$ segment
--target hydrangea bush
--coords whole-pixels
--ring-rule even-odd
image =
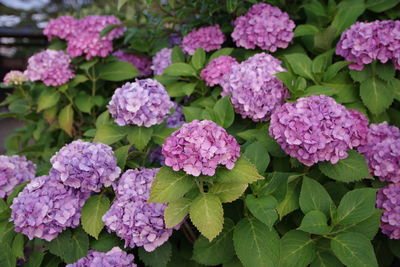
[[[78,15],[70,14],[50,20],[43,32],[51,44],[28,60],[25,70],[14,70],[5,75],[1,86],[8,94],[2,105],[8,109],[1,117],[13,117],[24,122],[24,126],[14,131],[5,141],[6,154],[0,156],[0,261],[2,266],[138,266],[161,267],[192,266],[254,267],[297,266],[398,266],[400,256],[400,96],[400,21],[398,1],[343,0],[327,1],[188,1],[147,1],[119,0],[103,6],[84,9]]]

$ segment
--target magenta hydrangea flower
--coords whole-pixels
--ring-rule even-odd
[[[93,250],[89,250],[87,256],[81,259],[75,263],[66,265],[66,267],[136,267],[137,265],[133,263],[134,255],[129,254],[122,250],[118,247],[114,247],[109,251],[105,253],[104,252],[100,252]]]
[[[140,73],[137,77],[143,77],[150,76],[152,73],[151,64],[153,63],[147,57],[126,53],[121,50],[116,51],[112,54],[117,57],[119,61],[125,61],[130,63],[137,68]]]
[[[249,118],[256,122],[269,120],[271,114],[276,108],[283,104],[284,100],[289,97],[289,92],[280,80],[273,75],[286,70],[280,66],[281,62],[277,59],[270,55],[265,53],[261,53],[255,55],[238,65],[232,66],[230,71],[223,79],[221,83],[223,88],[221,95],[224,96],[231,94],[231,101],[236,113],[240,114],[244,118]]]
[[[27,79],[27,78],[23,72],[16,70],[12,70],[5,75],[3,79],[4,84],[9,85],[22,85]]]
[[[36,169],[36,165],[34,164],[23,156],[16,156],[18,155],[8,156],[0,155],[0,198],[3,198],[11,194],[15,187],[23,182],[32,180],[35,176]]]
[[[240,155],[240,147],[234,137],[228,134],[225,129],[213,122],[208,120],[199,121],[195,120],[185,124],[166,139],[162,147],[162,152],[165,158],[165,165],[172,167],[173,171],[178,171],[182,169],[187,173],[195,176],[204,175],[213,176],[218,165],[224,165],[229,169],[233,168],[237,159]]]
[[[371,174],[378,177],[382,181],[397,183],[400,183],[400,129],[394,126],[389,126],[387,122],[379,124],[371,124],[368,131],[366,144],[358,148],[358,151],[366,157]]]
[[[20,232],[27,236],[31,240],[36,237],[50,241],[57,237],[59,233],[63,231],[68,227],[78,227],[81,214],[81,209],[84,204],[85,200],[89,197],[89,193],[82,193],[72,188],[67,187],[51,176],[41,176],[32,180],[16,198],[14,198],[11,207],[12,211],[10,221],[14,221],[15,231]]]
[[[216,58],[209,62],[207,66],[201,71],[201,78],[205,81],[208,86],[211,86],[220,85],[223,79],[223,76],[230,72],[232,66],[240,64],[233,57],[227,56],[219,56],[221,57]]]
[[[79,20],[78,20],[71,16],[65,15],[66,16],[61,16],[55,19],[51,19],[45,28],[43,32],[43,34],[47,36],[49,40],[50,40],[55,37],[59,37],[58,38],[67,40],[75,36],[80,26]]]
[[[157,52],[156,54],[152,59],[152,64],[151,68],[154,72],[155,75],[162,75],[164,71],[168,66],[172,64],[171,53],[172,55],[172,49],[170,48],[164,48]]]
[[[377,196],[376,205],[378,209],[382,209],[384,211],[381,217],[381,226],[380,224],[381,231],[392,239],[400,239],[400,183],[393,183],[395,184],[390,184],[383,188],[379,189]]]
[[[231,35],[233,39],[238,47],[243,47],[247,49],[255,49],[257,46],[268,51],[275,52],[279,48],[286,48],[293,38],[294,34],[295,23],[291,20],[286,12],[282,12],[279,8],[264,3],[260,3],[252,6],[246,14],[237,18],[234,22],[234,30]]]
[[[111,185],[119,176],[121,171],[117,164],[116,158],[110,146],[100,143],[95,143],[85,142],[81,140],[78,140],[66,145],[51,158],[52,168],[50,172],[53,175],[65,185],[74,188],[79,189],[83,192],[99,192],[103,185],[107,187]]]
[[[62,51],[54,50],[47,49],[30,57],[28,61],[28,65],[27,69],[24,74],[31,81],[42,81],[45,85],[50,86],[58,86],[63,84],[67,82],[75,76],[75,75],[70,65],[71,61],[69,56]]]
[[[213,26],[209,26],[198,29],[193,30],[183,38],[182,45],[181,43],[182,50],[190,55],[194,54],[197,48],[203,48],[207,52],[214,50],[220,49],[222,44],[225,40],[225,37],[221,30],[219,25],[215,25]]]
[[[365,143],[368,129],[368,121],[364,115],[356,111],[349,111],[344,106],[337,103],[333,98],[322,95],[318,96],[314,95],[309,97],[301,98],[292,103],[286,103],[275,110],[271,117],[271,121],[269,131],[270,136],[274,137],[283,150],[292,157],[296,158],[305,165],[310,166],[321,161],[329,161],[334,164],[348,156],[347,151]]]
[[[128,125],[133,125],[149,127],[153,125],[162,123],[167,116],[173,106],[173,103],[170,98],[163,85],[153,79],[143,79],[141,80],[137,80],[132,83],[126,83],[120,88],[116,89],[108,106],[108,109],[117,124],[121,126]]]

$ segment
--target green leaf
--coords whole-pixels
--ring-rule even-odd
[[[184,106],[182,107],[186,122],[190,122],[197,119],[201,119],[202,117],[203,109],[195,107],[190,107]]]
[[[14,238],[16,234],[14,231],[14,224],[9,222],[8,219],[8,218],[5,220],[0,222],[0,230],[1,228],[0,235],[0,243],[12,244],[13,238]],[[9,214],[7,217],[10,217]]]
[[[173,63],[173,64],[169,66],[164,70],[164,74],[174,76],[196,76],[196,72],[194,68],[190,65],[185,63]]]
[[[270,267],[278,266],[279,258],[279,244],[280,242],[278,234],[273,229],[269,229],[266,225],[254,218],[243,218],[236,226],[234,231],[233,238],[235,250],[237,255],[244,266],[249,267],[257,266]]]
[[[235,228],[234,222],[226,217],[222,231],[211,243],[201,235],[196,241],[193,248],[193,259],[201,264],[208,265],[213,265],[211,266],[222,264],[232,259],[235,254],[233,244],[233,231]]]
[[[96,120],[96,128],[99,128],[104,125],[109,124],[110,124],[110,115],[108,110],[105,111],[98,116]]]
[[[346,158],[341,160],[335,164],[331,164],[329,161],[321,162],[318,165],[320,170],[327,176],[335,180],[343,182],[351,182],[358,181],[365,178],[370,178],[371,176],[368,169],[368,166],[364,157],[364,156],[353,150],[348,151],[349,156]]]
[[[299,194],[298,181],[300,180],[296,180],[290,183],[289,182],[287,189],[285,197],[279,204],[277,208],[277,212],[278,212],[280,218],[282,218],[286,215],[299,208]]]
[[[95,142],[100,142],[105,144],[110,145],[117,142],[126,136],[126,130],[123,128],[117,125],[113,124],[107,124],[100,126],[97,130],[94,139]]]
[[[170,167],[162,166],[158,172],[152,184],[149,202],[164,203],[168,203],[180,198],[192,188],[195,184],[195,178],[189,175],[182,171],[176,172],[169,168]]]
[[[266,196],[262,196],[257,198],[252,195],[247,195],[245,201],[246,205],[252,214],[259,220],[265,224],[270,228],[268,229],[273,229],[272,227],[278,218],[278,215],[276,210],[274,209],[276,208],[278,204],[276,199],[270,195]]]
[[[29,256],[29,258],[25,265],[23,266],[28,267],[38,267],[42,266],[42,262],[44,257],[44,253],[40,251],[33,251]]]
[[[173,51],[172,49],[171,57],[172,63],[179,63],[184,62],[184,55],[180,47],[181,46],[174,46]]]
[[[267,168],[270,162],[270,156],[269,156],[267,148],[259,141],[257,141],[247,146],[245,150],[244,155],[256,166],[259,173],[264,173]]]
[[[38,104],[37,111],[39,112],[43,110],[51,107],[57,104],[60,98],[60,93],[57,91],[51,88],[45,88],[40,95],[38,99]]]
[[[220,233],[223,227],[223,210],[221,202],[218,196],[206,193],[202,193],[194,200],[191,206],[189,211],[191,220],[196,227],[202,234],[204,236],[211,241]]]
[[[222,48],[216,51],[210,56],[209,61],[209,62],[221,56],[228,56],[233,52],[233,48]]]
[[[189,209],[191,205],[192,202],[193,201],[187,198],[181,198],[169,203],[164,212],[164,217],[165,223],[167,228],[171,228],[182,222],[182,221],[189,213]]]
[[[175,97],[188,96],[192,94],[196,87],[197,83],[177,82],[176,82],[166,87],[168,93],[170,97]]]
[[[362,234],[349,232],[350,233],[343,233],[336,236],[332,237],[331,242],[331,249],[341,262],[347,266],[356,267],[371,267],[378,266],[374,250],[369,240],[364,236]]]
[[[107,252],[112,249],[112,248],[117,246],[122,248],[123,246],[123,241],[113,233],[109,233],[105,231],[104,231],[102,232],[101,232],[98,239],[97,240],[95,239],[91,240],[90,247],[91,249],[102,252]]]
[[[305,215],[311,211],[315,210],[319,211],[323,213],[327,216],[330,216],[330,209],[333,202],[330,196],[326,190],[321,184],[314,180],[308,177],[304,177],[300,194],[300,198],[299,201],[300,207]]]
[[[313,86],[308,87],[304,94],[302,94],[302,97],[305,97],[313,95],[324,95],[331,96],[336,94],[337,93],[336,89],[327,87],[328,86],[315,85]]]
[[[388,82],[393,80],[394,79],[395,79],[396,70],[393,66],[392,64],[385,64],[377,63],[375,66],[375,71],[377,76],[383,80]]]
[[[335,77],[338,73],[341,70],[345,67],[349,65],[350,62],[348,61],[338,61],[328,67],[326,71],[323,75],[323,80],[325,81],[329,81]]]
[[[222,203],[232,202],[240,197],[244,193],[248,186],[247,184],[233,183],[214,183],[210,189],[209,188],[209,192],[219,197]]]
[[[227,128],[233,124],[234,120],[234,112],[233,107],[229,99],[229,96],[226,96],[217,101],[213,109],[215,113],[217,122],[221,127]]]
[[[317,251],[314,261],[311,263],[310,267],[339,267],[343,266],[339,260],[333,255],[329,252],[323,251]]]
[[[107,63],[99,65],[98,71],[99,75],[99,79],[110,81],[122,81],[132,79],[137,76],[140,72],[130,63],[123,61],[116,61],[114,62]]]
[[[331,230],[331,226],[330,228],[327,224],[327,217],[321,212],[317,210],[315,210],[307,213],[304,217],[298,230],[301,230],[308,233],[321,235],[329,233]]]
[[[235,162],[235,167],[231,170],[225,169],[227,168],[222,168],[218,169],[216,175],[218,182],[229,183],[250,184],[256,181],[265,178],[260,175],[255,167],[248,159],[242,156]]]
[[[66,106],[60,111],[60,112],[58,116],[58,121],[61,129],[62,129],[70,136],[74,135],[73,134],[74,111],[71,104]]]
[[[348,225],[339,225],[333,229],[333,232],[355,232],[363,234],[365,236],[371,240],[374,238],[378,231],[380,226],[381,211],[379,210],[375,210],[373,214],[364,220],[363,220],[359,222]]]
[[[319,55],[313,59],[312,65],[312,69],[313,73],[323,73],[330,64],[331,66],[332,58],[332,57],[334,50],[332,49],[326,52]]]
[[[74,102],[80,111],[90,114],[91,110],[94,105],[94,102],[92,101],[92,97],[87,94],[83,93],[84,94],[80,94],[75,98]]]
[[[160,145],[162,145],[167,137],[169,137],[172,133],[176,131],[178,129],[172,128],[164,128],[160,131],[157,131],[155,130],[152,136],[153,140],[152,141],[157,144]]]
[[[366,8],[370,10],[377,13],[381,13],[382,12],[390,9],[394,7],[399,4],[399,0],[367,0],[366,3]]]
[[[288,62],[294,73],[305,78],[312,80],[314,79],[312,72],[312,62],[310,58],[307,55],[298,53],[295,53],[291,54],[285,55],[285,58]]]
[[[124,169],[128,155],[129,150],[131,146],[129,145],[125,145],[127,146],[118,147],[120,148],[116,149],[114,153],[117,159],[117,165],[122,169]]]
[[[120,10],[121,10],[122,7],[126,4],[128,0],[118,0],[117,5],[118,12]]]
[[[83,70],[87,71],[92,67],[98,62],[98,58],[95,58],[89,61],[87,61],[79,65],[79,68]]]
[[[303,36],[314,35],[318,33],[319,31],[319,30],[316,26],[309,24],[302,24],[297,26],[294,32],[295,32],[295,37],[299,37]]]
[[[3,242],[0,242],[0,266],[5,267],[15,267],[16,265],[16,259],[10,247],[7,243]]]
[[[14,255],[18,258],[20,258],[24,259],[24,245],[25,241],[24,239],[24,235],[17,233],[14,238],[13,242],[12,243],[12,251]]]
[[[153,251],[152,252],[148,252],[142,247],[140,247],[138,251],[140,260],[141,260],[147,265],[145,266],[156,267],[166,267],[168,263],[171,259],[172,253],[172,247],[169,241],[158,247]]]
[[[110,207],[110,202],[108,198],[103,194],[95,195],[87,199],[82,209],[82,215],[81,219],[82,227],[87,233],[97,239],[99,234],[103,228],[104,224],[102,220],[102,217]]]
[[[128,128],[128,133],[127,138],[129,142],[137,148],[137,149],[142,150],[146,147],[152,136],[153,132],[153,128],[142,127],[136,126],[132,126]]]
[[[238,5],[238,0],[227,0],[226,3],[226,9],[228,13],[233,13],[236,9]]]
[[[338,36],[348,27],[356,22],[358,17],[365,11],[365,7],[364,0],[344,0],[339,3],[337,7],[337,12],[332,22],[332,26],[336,29],[336,36]]]
[[[197,70],[199,70],[204,66],[206,55],[204,49],[200,47],[198,48],[197,48],[194,54],[191,59],[191,63],[193,67]]]
[[[383,112],[390,106],[393,101],[394,97],[394,93],[392,87],[387,83],[383,81],[375,76],[372,76],[365,81],[361,83],[360,88],[360,96],[363,102],[371,112],[375,114],[379,114]]]
[[[280,266],[284,267],[299,266],[308,266],[313,260],[315,256],[315,245],[309,234],[301,231],[295,230],[291,230],[284,235],[281,240],[280,255],[281,255],[280,262]]]

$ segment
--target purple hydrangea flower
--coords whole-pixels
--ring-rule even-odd
[[[190,55],[194,54],[197,48],[203,48],[207,52],[214,50],[220,49],[222,44],[225,40],[225,37],[221,30],[219,25],[214,25],[216,26],[211,26],[203,27],[197,30],[193,30],[187,35],[183,39],[181,46],[183,51]]]
[[[27,78],[23,72],[16,70],[12,70],[5,75],[3,80],[4,84],[9,85],[22,85],[27,79]]]
[[[356,111],[349,111],[343,106],[335,102],[333,98],[322,95],[318,96],[314,95],[309,97],[301,98],[292,103],[286,103],[275,110],[271,117],[271,121],[269,130],[269,134],[274,137],[283,150],[292,157],[296,158],[305,165],[310,166],[321,161],[329,161],[334,164],[348,156],[347,151],[365,143],[368,127],[368,121],[364,115]]]
[[[50,241],[55,238],[68,227],[78,227],[81,214],[81,209],[84,204],[85,200],[89,197],[89,193],[82,193],[72,188],[67,187],[51,176],[41,176],[32,180],[16,198],[14,198],[11,208],[12,211],[10,221],[14,221],[15,231],[23,233],[31,240],[36,237]]]
[[[371,124],[368,131],[366,144],[358,148],[358,151],[366,157],[371,174],[378,177],[382,181],[386,181],[396,183],[400,183],[400,129],[394,126],[389,126],[387,122],[379,124]]]
[[[286,48],[294,35],[295,23],[291,20],[286,12],[282,12],[279,8],[264,3],[260,3],[252,6],[246,14],[237,18],[234,22],[234,30],[231,35],[233,39],[238,47],[243,47],[247,49],[253,49],[257,46],[267,51],[275,52],[279,48]]]
[[[32,180],[35,177],[36,167],[32,162],[28,160],[24,157],[18,156],[17,155],[9,156],[0,155],[0,198],[3,198],[11,194],[15,187],[23,182]]]
[[[153,79],[144,79],[138,80],[132,83],[125,83],[122,87],[117,89],[112,97],[111,101],[109,102],[108,109],[117,124],[121,126],[128,125],[133,125],[149,127],[153,125],[162,123],[167,116],[170,110],[173,106],[173,103],[170,98],[163,85]]]
[[[184,115],[183,112],[181,105],[177,104],[178,103],[173,102],[173,109],[175,110],[174,113],[173,113],[166,118],[166,127],[169,128],[177,128],[181,126],[182,126],[185,121]]]
[[[78,20],[71,16],[65,15],[66,16],[61,16],[55,19],[51,19],[45,28],[43,32],[43,34],[47,36],[50,41],[53,37],[58,37],[58,38],[67,40],[75,36],[77,31],[78,30],[80,25]]]
[[[54,50],[47,49],[30,57],[28,61],[28,65],[27,69],[24,74],[31,81],[42,81],[45,85],[50,86],[58,86],[63,84],[67,82],[75,76],[75,75],[70,66],[71,61],[69,56],[62,51]]]
[[[122,250],[118,247],[114,247],[114,248],[107,252],[106,253],[93,250],[89,250],[87,256],[81,259],[75,263],[66,265],[66,267],[136,267],[137,265],[133,263],[134,255],[129,254]]]
[[[284,100],[289,97],[288,91],[281,81],[273,75],[279,72],[286,71],[281,65],[280,61],[272,56],[265,53],[261,53],[255,55],[238,65],[233,66],[228,74],[224,76],[222,83],[223,90],[221,94],[223,96],[230,94],[232,95],[231,100],[236,113],[241,114],[243,118],[249,118],[256,122],[269,120],[271,113],[278,107],[283,104]]]
[[[162,152],[165,158],[165,165],[172,167],[174,171],[178,171],[182,169],[187,173],[195,176],[204,175],[213,176],[218,165],[220,164],[224,165],[229,169],[233,168],[237,159],[240,155],[240,147],[234,137],[228,134],[225,129],[213,122],[208,120],[199,121],[195,120],[191,122],[184,124],[180,129],[176,131],[169,137],[165,141],[162,148]]]
[[[151,64],[153,63],[147,57],[126,53],[121,50],[116,51],[112,54],[117,57],[119,61],[125,61],[130,63],[137,68],[140,73],[137,77],[143,77],[150,76],[152,73]]]
[[[400,183],[394,183],[382,188],[378,191],[376,203],[378,209],[382,209],[384,211],[381,218],[381,223],[380,227],[383,233],[390,237],[392,239],[400,239]]]
[[[121,171],[117,164],[116,158],[110,146],[100,143],[95,143],[83,142],[82,140],[78,140],[66,145],[51,158],[52,168],[50,173],[60,180],[64,185],[78,189],[79,189],[83,192],[99,192],[103,185],[107,187],[111,185],[119,176]]]
[[[162,166],[165,166],[165,158],[162,153],[162,148],[159,146],[156,147],[150,150],[149,155],[149,160],[150,162],[154,162],[158,163]]]
[[[178,46],[181,45],[182,41],[182,37],[177,33],[171,33],[169,37],[168,43],[170,47]]]
[[[172,55],[172,49],[170,48],[163,48],[154,56],[152,60],[152,64],[151,68],[154,72],[155,75],[162,75],[164,71],[168,66],[172,64],[171,53]]]
[[[220,85],[223,79],[223,76],[230,72],[232,66],[240,64],[233,57],[227,56],[219,56],[221,57],[216,58],[209,62],[207,66],[201,71],[201,78],[205,81],[208,86],[211,86]]]

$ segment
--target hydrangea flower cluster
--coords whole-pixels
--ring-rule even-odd
[[[225,40],[225,37],[221,30],[219,25],[215,25],[213,26],[209,26],[200,28],[196,30],[192,30],[189,34],[184,37],[181,46],[183,51],[190,55],[194,54],[197,48],[203,48],[207,52],[214,50],[220,49],[222,44]]]
[[[30,81],[42,81],[45,85],[50,86],[58,86],[63,84],[67,82],[75,76],[73,71],[70,66],[71,61],[69,56],[62,51],[48,49],[29,57],[27,69],[24,74]]]
[[[309,97],[301,98],[292,103],[286,103],[280,107],[272,114],[269,132],[270,136],[274,137],[283,150],[292,157],[296,158],[305,165],[310,166],[321,161],[329,161],[334,164],[348,156],[347,150],[355,148],[361,145],[365,144],[368,128],[368,121],[364,115],[354,110],[350,111],[343,106],[335,102],[333,98],[322,95],[318,96],[314,95]]]
[[[164,71],[168,66],[172,64],[171,53],[172,55],[172,49],[170,48],[163,48],[154,56],[152,60],[152,64],[151,68],[154,72],[155,75],[162,75]]]
[[[182,169],[187,173],[195,176],[204,175],[213,176],[218,165],[224,165],[229,169],[234,168],[235,163],[240,154],[240,147],[234,137],[228,134],[226,130],[209,120],[198,121],[194,119],[192,122],[184,124],[181,128],[173,133],[165,141],[162,148],[162,152],[165,158],[165,165],[172,167],[174,171],[178,171]]]
[[[170,110],[173,106],[173,103],[170,98],[163,85],[162,85],[157,81],[153,79],[144,79],[138,80],[132,83],[125,83],[122,87],[117,89],[112,97],[111,101],[109,102],[108,109],[117,124],[121,126],[128,125],[133,125],[149,127],[153,125],[162,123],[167,116]]]
[[[182,37],[177,33],[171,33],[169,37],[168,43],[170,47],[177,46],[181,45],[182,41]]]
[[[23,182],[32,180],[35,177],[36,167],[33,163],[22,156],[12,155],[14,156],[8,156],[0,155],[0,198],[3,198],[11,194],[15,187]]]
[[[367,135],[366,144],[358,148],[358,151],[366,157],[370,169],[370,173],[377,177],[382,181],[397,183],[400,183],[400,129],[394,126],[389,126],[387,122],[379,124],[371,124]]]
[[[293,38],[294,34],[295,23],[291,20],[286,12],[282,12],[279,8],[264,3],[260,3],[252,6],[246,14],[237,18],[234,22],[234,30],[231,35],[233,39],[238,47],[243,47],[247,49],[255,49],[257,45],[262,49],[274,52],[279,48],[286,48]]]
[[[91,143],[78,140],[66,145],[51,158],[52,168],[50,172],[53,175],[65,185],[74,188],[79,189],[83,192],[99,192],[103,185],[107,187],[111,185],[119,176],[121,171],[117,164],[116,158],[110,146],[100,143]]]
[[[387,235],[392,239],[400,239],[400,183],[392,183],[382,188],[378,191],[376,203],[378,209],[383,209],[384,211],[381,218],[381,223],[380,227],[383,233]]]
[[[166,127],[169,128],[177,128],[181,126],[182,126],[185,121],[185,120],[182,108],[180,105],[174,102],[173,103],[173,109],[176,111],[170,115],[166,118]]]
[[[243,118],[249,118],[256,122],[269,120],[271,114],[276,108],[283,104],[284,100],[289,97],[289,92],[280,80],[273,75],[286,70],[280,66],[281,62],[277,59],[270,55],[265,53],[261,53],[253,56],[238,65],[232,66],[230,72],[224,76],[222,83],[223,90],[221,95],[225,96],[232,93],[231,101],[236,113],[241,114]]]
[[[347,60],[353,62],[348,67],[355,70],[362,70],[366,64],[368,64],[375,60],[379,60],[381,63],[385,63],[389,60],[392,60],[396,69],[400,69],[400,21],[386,20],[385,21],[363,22],[357,22],[354,24],[347,30],[343,32],[336,48],[336,54],[343,56]]]
[[[12,70],[5,75],[3,79],[4,84],[9,85],[22,85],[27,79],[23,72],[16,70]]]
[[[117,57],[119,61],[125,61],[130,63],[137,68],[140,73],[137,77],[143,77],[150,76],[152,73],[151,64],[153,63],[147,57],[126,53],[121,50],[116,51],[112,54]]]
[[[201,78],[205,81],[208,86],[211,86],[220,85],[223,80],[224,75],[225,75],[230,72],[232,66],[240,64],[236,61],[236,59],[230,56],[221,56],[217,58],[216,58],[209,62],[207,66],[201,71]]]
[[[50,41],[53,37],[57,37],[61,39],[67,40],[74,37],[78,28],[79,24],[79,20],[78,20],[71,16],[65,15],[66,16],[61,16],[55,19],[51,19],[46,26],[43,32],[43,34],[47,36]]]
[[[93,250],[89,250],[87,256],[81,259],[75,263],[66,265],[66,267],[136,267],[137,265],[133,263],[134,255],[129,254],[122,250],[118,247],[114,247],[109,251],[105,253],[104,252],[100,252]]]

